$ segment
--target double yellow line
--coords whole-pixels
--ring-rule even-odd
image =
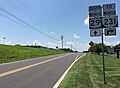
[[[0,74],[0,77],[3,77],[8,75],[11,74],[24,70],[30,68],[43,64],[48,62],[53,61],[66,56],[70,55],[71,54],[67,54],[62,56],[61,56],[47,60],[40,62],[30,65],[23,67],[19,68],[6,72]]]

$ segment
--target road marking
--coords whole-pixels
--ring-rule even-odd
[[[68,54],[54,58],[47,60],[46,60],[42,62],[40,62],[30,65],[20,68],[16,69],[6,72],[0,74],[0,77],[3,77],[8,75],[11,74],[24,70],[30,68],[43,64],[48,62],[56,60],[63,57],[71,55],[71,54],[72,53]]]
[[[59,86],[62,81],[67,74],[68,72],[75,63],[81,58],[87,54],[84,53],[83,55],[77,58],[76,56],[77,59],[69,66],[69,67],[60,78],[57,82],[53,87],[54,88],[59,88]],[[78,56],[78,55],[77,54],[77,56]]]

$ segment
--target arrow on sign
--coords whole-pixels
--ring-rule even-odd
[[[97,35],[97,31],[94,31],[95,37]]]
[[[112,29],[107,31],[107,35],[111,34],[110,33],[111,31],[111,33],[115,31]]]

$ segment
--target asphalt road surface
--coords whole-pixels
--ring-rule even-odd
[[[0,88],[52,88],[62,75],[75,59],[80,56],[84,54],[81,53],[69,53],[65,54],[62,54],[58,55],[48,56],[36,59],[27,60],[13,63],[6,64],[0,65]]]

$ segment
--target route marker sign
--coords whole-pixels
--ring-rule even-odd
[[[101,17],[102,16],[102,12],[100,11],[94,11],[96,12],[91,12],[89,13],[89,17]]]
[[[109,10],[116,9],[115,4],[116,3],[113,3],[109,4],[104,4],[103,6],[103,10]]]
[[[105,31],[105,36],[117,35],[116,34],[116,28],[112,27],[110,28],[106,28]]]
[[[116,15],[116,10],[107,10],[103,11],[103,16],[111,16]]]
[[[90,36],[93,37],[97,36],[101,36],[101,30],[99,29],[91,29],[90,32]]]
[[[118,27],[118,16],[112,16],[108,17],[102,17],[102,28],[117,27]]]
[[[89,6],[89,12],[102,11],[101,6],[102,5],[97,5],[93,6]]]
[[[101,17],[98,17],[94,18],[89,18],[89,29],[94,29],[101,28],[102,24],[101,23]]]

